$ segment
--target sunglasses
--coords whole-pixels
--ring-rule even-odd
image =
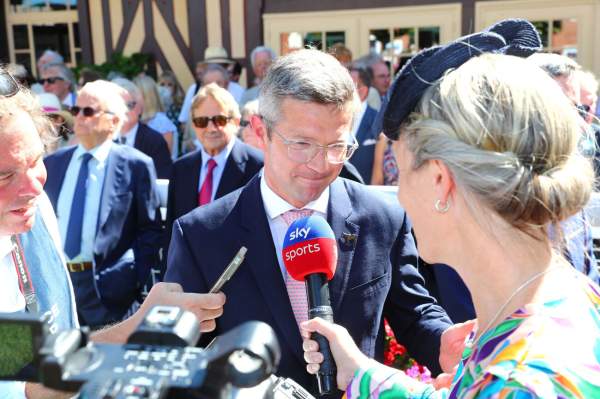
[[[58,81],[63,81],[65,80],[61,77],[48,77],[50,78],[41,79],[40,78],[39,83],[43,85],[44,84],[47,82],[49,84],[53,84],[57,82]]]
[[[250,121],[246,120],[241,120],[240,123],[240,127],[244,128],[245,127],[249,125],[250,125]]]
[[[0,95],[6,97],[11,97],[18,93],[20,87],[18,83],[12,75],[6,71],[0,71]]]
[[[224,127],[227,123],[232,118],[227,116],[221,115],[214,115],[216,116],[208,117],[202,116],[193,118],[192,120],[195,126],[199,128],[206,128],[211,120],[214,125],[220,127]]]
[[[82,113],[84,117],[89,117],[93,116],[97,113],[102,112],[109,113],[111,113],[107,111],[97,110],[91,107],[84,107],[74,106],[70,108],[70,112],[73,116],[77,116],[80,112]]]

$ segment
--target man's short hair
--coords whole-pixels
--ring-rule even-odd
[[[86,93],[96,98],[102,105],[103,109],[118,117],[119,121],[118,125],[114,132],[120,131],[122,125],[125,120],[128,109],[122,96],[125,89],[116,83],[103,80],[97,80],[86,84],[85,84],[78,94],[81,95]]]
[[[221,73],[222,76],[225,83],[226,81],[226,84],[229,80],[229,73],[224,67],[219,64],[214,63],[211,63],[207,64],[204,70],[204,76],[205,76],[210,72],[216,72],[214,71]]]
[[[536,53],[527,58],[544,70],[554,78],[561,77],[570,77],[572,74],[581,69],[578,63],[566,56],[552,53]]]
[[[346,110],[353,114],[360,104],[353,81],[347,69],[343,66],[332,56],[321,51],[313,49],[303,49],[291,53],[275,60],[261,85],[259,100],[259,110],[267,126],[277,123],[280,113],[280,106],[284,99],[288,99],[333,106],[340,110]]]
[[[49,69],[55,69],[58,71],[58,75],[66,81],[70,83],[71,89],[73,89],[75,84],[75,80],[74,75],[70,68],[69,68],[63,63],[47,63],[42,68],[42,72],[46,72]]]
[[[359,58],[353,62],[353,67],[359,69],[364,69],[370,74],[371,82],[374,76],[373,65],[380,63],[385,63],[385,60],[381,56],[374,54],[370,54]]]
[[[142,101],[142,94],[139,88],[135,83],[128,79],[119,77],[115,78],[110,81],[119,86],[128,92],[131,97],[137,102]]]
[[[212,83],[202,87],[194,97],[190,109],[191,118],[193,118],[193,111],[197,108],[209,97],[219,104],[227,116],[237,119],[241,117],[238,105],[234,98],[229,91],[221,87],[215,83]]]
[[[357,72],[358,76],[358,78],[363,85],[367,87],[371,87],[372,81],[372,76],[367,69],[363,68],[360,68],[353,66],[350,68],[350,72]]]
[[[64,63],[64,59],[62,55],[55,51],[54,50],[46,49],[39,58],[38,60],[42,58],[47,58],[47,63],[62,64]]]
[[[256,58],[259,53],[265,52],[269,53],[270,57],[271,60],[275,60],[276,56],[275,52],[270,48],[265,46],[256,46],[251,53],[250,58],[252,67],[254,67],[255,66]]]

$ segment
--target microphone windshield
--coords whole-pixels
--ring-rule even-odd
[[[283,245],[282,254],[283,261],[289,275],[294,279],[300,281],[304,281],[306,275],[317,273],[321,273],[325,274],[328,280],[332,280],[337,264],[337,246],[334,234],[331,228],[325,219],[317,215],[311,215],[311,216],[298,219],[290,225],[286,233]]]

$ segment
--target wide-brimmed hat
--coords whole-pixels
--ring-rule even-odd
[[[535,27],[525,19],[508,19],[499,22],[480,32],[461,37],[445,45],[432,47],[421,51],[408,61],[397,75],[386,95],[376,119],[372,127],[378,133],[382,131],[389,138],[394,140],[398,138],[400,127],[414,110],[427,89],[438,81],[448,71],[459,67],[470,59],[485,53],[494,53],[525,57],[541,50],[542,46],[540,37]]]
[[[230,64],[235,62],[231,59],[230,59],[227,52],[223,47],[216,46],[206,47],[204,54],[204,58],[200,63],[206,64],[210,63],[223,64]]]
[[[74,120],[73,115],[68,111],[64,109],[60,101],[56,95],[49,93],[44,92],[37,95],[38,100],[41,108],[44,113],[51,115],[59,115],[64,119],[65,123],[69,129],[72,129]]]

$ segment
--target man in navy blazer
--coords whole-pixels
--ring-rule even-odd
[[[119,95],[119,87],[107,81],[97,81],[85,85],[77,99],[74,131],[80,142],[78,146],[65,148],[45,158],[48,177],[45,188],[57,214],[61,236],[65,245],[67,264],[73,283],[78,306],[78,311],[82,324],[99,326],[121,320],[138,297],[140,288],[147,278],[151,266],[158,264],[158,249],[162,241],[162,232],[158,216],[159,200],[155,181],[156,175],[150,158],[138,151],[113,142],[112,137],[118,130],[127,108]],[[70,251],[72,242],[75,249]]]
[[[306,311],[306,303],[289,301],[295,283],[289,278],[281,260],[281,249],[289,218],[298,212],[311,212],[325,217],[331,226],[338,242],[338,262],[336,272],[329,286],[335,322],[345,326],[366,355],[382,360],[384,340],[383,316],[388,319],[398,338],[416,358],[436,371],[447,358],[456,363],[460,354],[447,352],[448,344],[464,338],[445,332],[451,324],[445,313],[427,293],[417,269],[417,253],[406,215],[392,200],[379,196],[363,185],[338,177],[343,164],[352,154],[357,145],[349,143],[352,118],[357,105],[354,85],[347,71],[331,56],[316,50],[299,50],[275,61],[263,83],[259,102],[260,114],[252,117],[252,125],[263,144],[265,160],[263,174],[255,176],[246,186],[183,216],[174,223],[165,279],[182,284],[185,291],[207,292],[242,245],[248,249],[245,261],[223,289],[227,299],[223,314],[217,321],[216,333],[220,334],[247,320],[262,320],[273,327],[279,339],[282,354],[278,374],[295,380],[316,395],[316,380],[306,372],[299,325],[308,315],[295,309]],[[203,342],[207,342],[213,335],[206,335]],[[440,345],[445,356],[440,357]]]
[[[174,220],[196,208],[223,196],[245,185],[263,166],[263,157],[260,151],[240,141],[236,137],[239,130],[240,112],[236,101],[228,91],[215,84],[210,84],[203,87],[192,100],[191,111],[193,126],[197,138],[201,145],[199,149],[182,157],[175,162],[169,184],[167,207],[167,241],[169,237]]]
[[[378,112],[367,104],[367,97],[371,83],[371,79],[369,73],[365,69],[351,68],[350,71],[351,76],[356,86],[358,95],[361,102],[359,113],[355,117],[353,133],[360,145],[349,162],[354,165],[361,175],[363,179],[368,185],[371,181],[374,159],[374,152],[379,133],[371,130]]]
[[[172,161],[169,149],[166,141],[160,133],[143,123],[141,123],[139,119],[144,107],[143,98],[141,91],[132,81],[122,78],[117,78],[112,81],[123,88],[120,92],[127,107],[126,117],[119,133],[119,142],[135,148],[147,155],[152,159],[156,170],[156,174],[159,179],[168,179],[171,173]]]

